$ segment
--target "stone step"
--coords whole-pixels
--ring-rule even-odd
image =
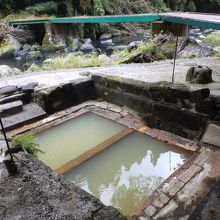
[[[17,90],[17,86],[13,85],[7,85],[9,86],[5,86],[1,88],[0,89],[0,95],[6,95],[15,93]]]
[[[31,95],[30,94],[22,93],[17,93],[19,94],[15,94],[13,95],[0,98],[0,104],[3,104],[12,102],[17,101],[19,100],[23,102],[23,104],[25,104],[29,103],[31,99]]]
[[[0,116],[3,117],[9,116],[17,113],[22,111],[23,102],[21,101],[14,101],[14,102],[3,104],[0,105]]]
[[[29,123],[31,123],[41,119],[47,116],[46,112],[39,106],[37,104],[33,103],[28,103],[30,104],[23,105],[23,111],[13,115],[7,117],[3,117],[2,120],[4,127],[7,131],[10,130],[20,127]]]

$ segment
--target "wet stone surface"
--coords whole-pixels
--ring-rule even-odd
[[[35,158],[29,155],[22,153],[16,155],[20,161],[17,162],[19,173],[13,177],[9,177],[3,164],[4,163],[0,163],[0,183],[1,187],[0,192],[0,215],[1,219],[17,219],[17,218],[37,220],[42,219],[70,219],[74,220],[87,219],[96,219],[94,220],[109,219],[116,220],[124,219],[122,215],[115,209],[111,207],[106,207],[97,199],[71,183],[62,179],[62,177],[53,172],[42,163]]]

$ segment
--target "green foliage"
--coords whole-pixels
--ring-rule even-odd
[[[57,4],[53,1],[47,1],[49,2],[39,3],[32,6],[28,7],[25,9],[28,13],[36,15],[36,16],[41,15],[45,15],[45,14],[49,15],[53,15],[57,14]]]
[[[42,67],[37,66],[32,67],[32,66],[26,71],[35,71],[35,69],[40,70],[38,69],[47,70],[68,69],[73,68],[96,67],[110,64],[109,59],[106,55],[99,55],[99,57],[96,53],[88,54],[84,54],[81,52],[75,52],[77,53],[72,53],[66,56],[60,57],[55,57],[55,58],[44,61],[44,63]]]
[[[164,52],[161,48],[161,43],[156,41],[156,40],[153,39],[143,43],[135,50],[130,51],[126,50],[122,51],[118,58],[117,63],[149,63],[155,61],[163,60],[166,59],[165,53]]]
[[[126,49],[122,51],[115,51],[111,57],[109,57],[104,54],[99,55],[98,53],[84,54],[81,52],[72,53],[61,57],[56,57],[52,59],[45,60],[42,66],[32,65],[27,71],[51,70],[66,69],[76,68],[95,67],[111,65],[116,65],[122,63],[147,63],[155,61],[163,60],[167,58],[167,51],[164,50],[163,46],[166,47],[166,46],[157,40],[153,40],[143,43],[136,49],[129,51]],[[172,41],[171,43],[168,45],[172,45]]]
[[[155,9],[161,12],[169,12],[170,11],[167,6],[165,2],[162,0],[151,0],[152,5],[156,8]]]
[[[196,11],[196,7],[194,1],[191,0],[187,2],[185,6],[185,10],[188,11],[196,12],[194,11]]]
[[[35,156],[36,156],[40,153],[45,153],[39,149],[39,144],[36,144],[35,141],[35,137],[32,135],[20,135],[22,136],[17,136],[13,138],[12,143],[14,146],[22,148],[24,151]]]
[[[220,31],[215,31],[217,32],[214,32],[208,35],[206,39],[203,41],[210,46],[215,47],[216,47],[220,46]]]
[[[100,16],[105,15],[105,11],[101,0],[96,0],[94,4],[94,11],[95,13],[93,14],[98,15]]]
[[[40,71],[40,66],[36,65],[38,64],[33,63],[28,69],[28,71],[33,72]]]

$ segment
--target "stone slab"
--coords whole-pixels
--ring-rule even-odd
[[[168,204],[168,205],[162,208],[158,214],[154,217],[152,218],[156,220],[157,219],[169,219],[165,217],[167,216],[166,215],[169,213],[172,213],[178,206],[178,205],[175,200],[171,200]]]
[[[38,83],[36,82],[31,82],[33,83],[29,83],[27,84],[22,86],[21,88],[24,93],[31,93],[35,90],[33,89],[38,86]]]
[[[3,163],[0,163],[0,183],[1,187],[0,194],[0,219],[23,219],[38,220],[43,219],[51,220],[60,219],[82,220],[86,219],[105,220],[123,220],[124,218],[114,207],[107,207],[102,204],[99,199],[98,199],[76,186],[69,181],[63,179],[63,177],[55,173],[36,158],[24,153],[20,153],[16,155],[18,159],[17,164],[19,172],[15,177],[8,176],[8,174]]]
[[[178,177],[179,180],[185,183],[186,183],[191,180],[194,176],[202,170],[202,168],[201,167],[194,164],[192,164],[192,166],[184,172]]]
[[[152,217],[156,212],[156,208],[152,205],[148,206],[145,210],[146,211],[144,211],[147,216]]]
[[[207,129],[205,133],[202,138],[202,142],[205,143],[210,144],[215,146],[220,147],[220,127],[214,124],[209,124]]]
[[[5,86],[1,88],[0,89],[0,95],[4,95],[11,94],[17,91],[17,87],[14,85],[9,85]]]
[[[19,94],[15,94],[1,98],[0,99],[0,104],[3,104],[12,102],[20,100],[25,104],[26,104],[30,101],[31,97],[29,94],[21,93],[17,93]]]
[[[177,179],[176,179],[170,183],[168,187],[168,188],[163,189],[163,192],[168,195],[172,197],[173,196],[184,186],[184,183],[181,181]]]
[[[153,203],[152,204],[156,207],[161,208],[166,204],[168,203],[170,199],[166,194],[162,193],[153,201]]]
[[[2,104],[0,106],[0,116],[3,117],[12,115],[22,111],[23,102],[19,100],[20,101],[15,101],[10,103]]]
[[[11,130],[20,126],[36,121],[45,117],[46,117],[46,113],[41,107],[34,103],[31,103],[23,106],[23,111],[13,115],[7,117],[3,117],[2,120],[4,126],[6,130]]]

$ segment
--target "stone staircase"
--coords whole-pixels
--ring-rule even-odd
[[[46,116],[46,112],[39,106],[35,103],[31,102],[32,93],[34,92],[34,88],[39,84],[37,83],[30,83],[20,87],[14,86],[16,85],[11,85],[0,88],[0,114],[5,130],[9,130],[14,129],[18,127],[35,121],[45,117]]]

